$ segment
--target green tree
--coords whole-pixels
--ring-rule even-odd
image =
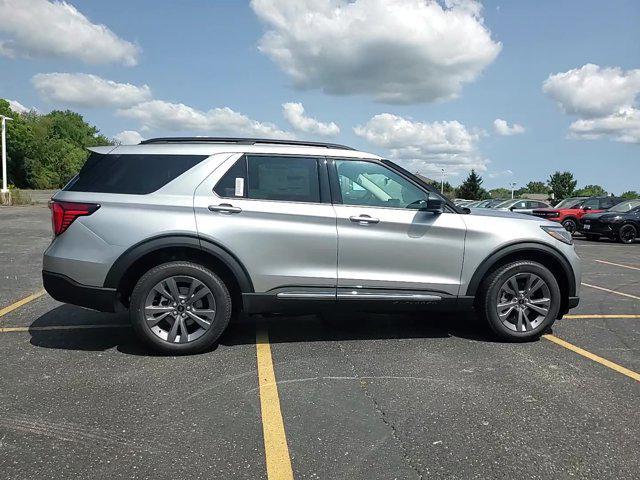
[[[525,193],[536,194],[545,194],[549,193],[549,187],[540,181],[531,181],[524,187]]]
[[[554,195],[555,200],[558,201],[573,196],[577,182],[574,178],[572,172],[561,172],[557,171],[551,175],[548,181],[549,188]]]
[[[640,194],[638,192],[629,190],[623,193],[622,193],[621,197],[627,199],[631,199],[640,198]]]
[[[457,195],[461,198],[473,200],[480,200],[488,197],[489,196],[486,190],[482,187],[483,179],[472,169],[468,176],[457,190]]]
[[[606,196],[607,194],[603,187],[596,185],[587,185],[582,188],[575,191],[575,196],[583,196],[587,197],[594,196]]]
[[[489,191],[489,195],[493,198],[510,198],[511,196],[511,192],[509,189],[505,188],[494,188]]]

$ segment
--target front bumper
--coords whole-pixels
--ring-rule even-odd
[[[585,221],[579,226],[579,230],[581,233],[598,235],[611,236],[616,234],[619,227],[614,223],[606,223],[589,221]]]
[[[43,286],[49,295],[60,302],[72,304],[104,312],[116,312],[116,289],[89,286],[81,284],[64,275],[42,270]]]

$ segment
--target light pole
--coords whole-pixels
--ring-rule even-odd
[[[7,173],[6,156],[6,121],[9,120],[9,121],[13,120],[12,118],[3,116],[1,116],[1,132],[2,154],[2,174],[3,180],[1,193],[7,193],[8,191]]]
[[[517,183],[513,182],[509,185],[511,185],[511,199],[514,199],[514,191],[516,184]]]
[[[445,171],[444,168],[441,168],[442,175],[441,182],[441,194],[443,194],[444,186]]]

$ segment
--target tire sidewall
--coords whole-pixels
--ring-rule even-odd
[[[130,307],[130,318],[135,331],[149,346],[164,353],[177,354],[197,353],[211,347],[218,339],[228,324],[231,314],[231,300],[228,290],[223,282],[214,273],[202,266],[186,262],[172,262],[154,267],[141,277],[134,288],[131,298]],[[161,281],[172,276],[190,276],[204,283],[212,292],[216,305],[216,313],[211,326],[202,336],[192,342],[184,344],[166,342],[160,338],[151,330],[146,321],[144,312],[145,302],[148,294],[153,287]]]
[[[557,281],[551,272],[546,267],[536,262],[522,261],[510,264],[498,269],[495,276],[490,277],[490,284],[486,286],[484,302],[484,314],[492,330],[502,338],[514,341],[525,341],[537,338],[554,323],[559,313],[561,301],[561,292]],[[549,287],[551,299],[549,312],[544,321],[533,330],[526,332],[516,332],[503,325],[497,313],[498,292],[505,281],[510,277],[519,273],[533,273],[545,281]]]
[[[620,242],[627,244],[630,244],[634,242],[637,238],[638,232],[637,228],[634,225],[630,224],[624,224],[620,229],[619,234],[619,238]],[[633,229],[634,233],[634,238],[629,241],[624,240],[622,237],[622,233],[625,229]]]
[[[563,220],[562,225],[566,230],[573,234],[576,232],[578,226],[577,221],[572,218],[567,219]],[[573,227],[570,231],[567,227],[570,223]]]

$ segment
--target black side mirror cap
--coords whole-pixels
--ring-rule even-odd
[[[444,201],[439,198],[428,198],[427,200],[419,210],[422,211],[439,214],[443,212],[444,208]]]

